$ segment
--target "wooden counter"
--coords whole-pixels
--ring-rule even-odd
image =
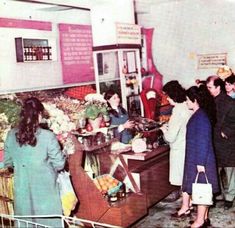
[[[123,227],[127,227],[134,223],[148,213],[148,208],[169,194],[169,193],[175,189],[169,184],[168,177],[169,162],[168,156],[169,150],[168,146],[162,146],[150,152],[136,154],[132,152],[116,155],[110,154],[110,147],[102,148],[102,152],[97,152],[100,162],[102,172],[111,174],[121,181],[128,179],[131,183],[133,187],[133,192],[127,194],[127,196],[123,199],[114,203],[109,203],[107,199],[101,194],[93,182],[93,181],[87,174],[83,168],[83,163],[86,152],[80,147],[78,145],[75,153],[69,157],[69,166],[73,184],[80,203],[79,208],[76,214],[77,217],[94,221]]]
[[[147,197],[147,206],[149,207],[153,205],[161,200],[171,193],[175,188],[174,186],[170,185],[169,180],[169,146],[159,146],[158,148],[153,150],[150,152],[141,153],[137,153],[130,152],[122,155],[124,159],[127,163],[129,170],[135,178],[136,182],[140,182],[140,188],[141,192],[145,193]]]

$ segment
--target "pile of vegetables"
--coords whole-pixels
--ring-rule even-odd
[[[16,100],[12,100],[4,98],[5,99],[0,99],[0,149],[1,151],[4,147],[4,142],[6,138],[7,132],[18,123],[20,110],[21,110],[21,106]]]

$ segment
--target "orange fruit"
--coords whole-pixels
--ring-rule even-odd
[[[99,184],[102,185],[105,183],[103,179],[100,178],[99,180]]]
[[[112,183],[112,187],[116,187],[118,185],[116,183]]]
[[[119,182],[117,179],[114,179],[113,182],[117,185]]]
[[[101,187],[103,191],[107,191],[108,190],[108,186],[106,185],[102,185]]]

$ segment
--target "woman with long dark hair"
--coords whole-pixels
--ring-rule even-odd
[[[212,137],[212,130],[211,123],[213,119],[213,116],[207,116],[212,115],[211,111],[211,107],[214,104],[208,104],[211,100],[207,93],[205,91],[207,87],[200,87],[194,86],[189,88],[186,92],[187,100],[187,105],[189,109],[193,111],[193,115],[189,120],[187,125],[186,142],[186,150],[184,172],[184,176],[183,180],[182,191],[185,193],[182,207],[190,201],[190,196],[192,193],[192,185],[195,181],[197,173],[199,173],[198,183],[206,183],[205,175],[201,173],[205,173],[209,181],[212,185],[213,194],[219,192],[219,188],[217,176],[216,160],[213,148]],[[192,222],[191,227],[195,228],[200,227],[206,227],[210,225],[210,221],[208,217],[208,211],[209,207],[206,205],[197,205],[197,213],[196,220]]]
[[[115,132],[115,137],[117,137],[120,141],[120,142],[128,144],[131,139],[132,139],[132,134],[128,130],[134,127],[134,123],[133,121],[129,121],[129,117],[127,112],[121,105],[120,101],[121,101],[119,96],[116,92],[112,90],[108,90],[105,94],[104,97],[107,101],[110,108],[109,113],[111,120],[111,125],[118,125],[118,129]]]
[[[40,122],[44,109],[42,103],[36,98],[32,97],[25,100],[20,115],[20,120],[19,125],[8,133],[5,143],[4,152],[5,152],[4,163],[5,167],[12,167],[14,170],[14,215],[62,215],[62,209],[57,181],[57,171],[64,169],[65,159],[61,151],[60,146],[53,132],[40,128]],[[61,221],[57,218],[53,218],[49,219],[34,219],[31,221],[38,223],[54,227],[61,227]]]

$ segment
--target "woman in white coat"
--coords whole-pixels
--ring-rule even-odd
[[[169,122],[161,127],[165,139],[170,145],[170,163],[169,178],[169,182],[173,185],[178,186],[182,186],[183,176],[184,170],[185,150],[186,140],[185,142],[186,134],[186,126],[188,121],[191,116],[192,112],[187,108],[186,101],[186,95],[185,91],[179,83],[178,81],[174,80],[165,84],[163,88],[163,92],[169,97],[167,99],[173,107],[171,116]]]

